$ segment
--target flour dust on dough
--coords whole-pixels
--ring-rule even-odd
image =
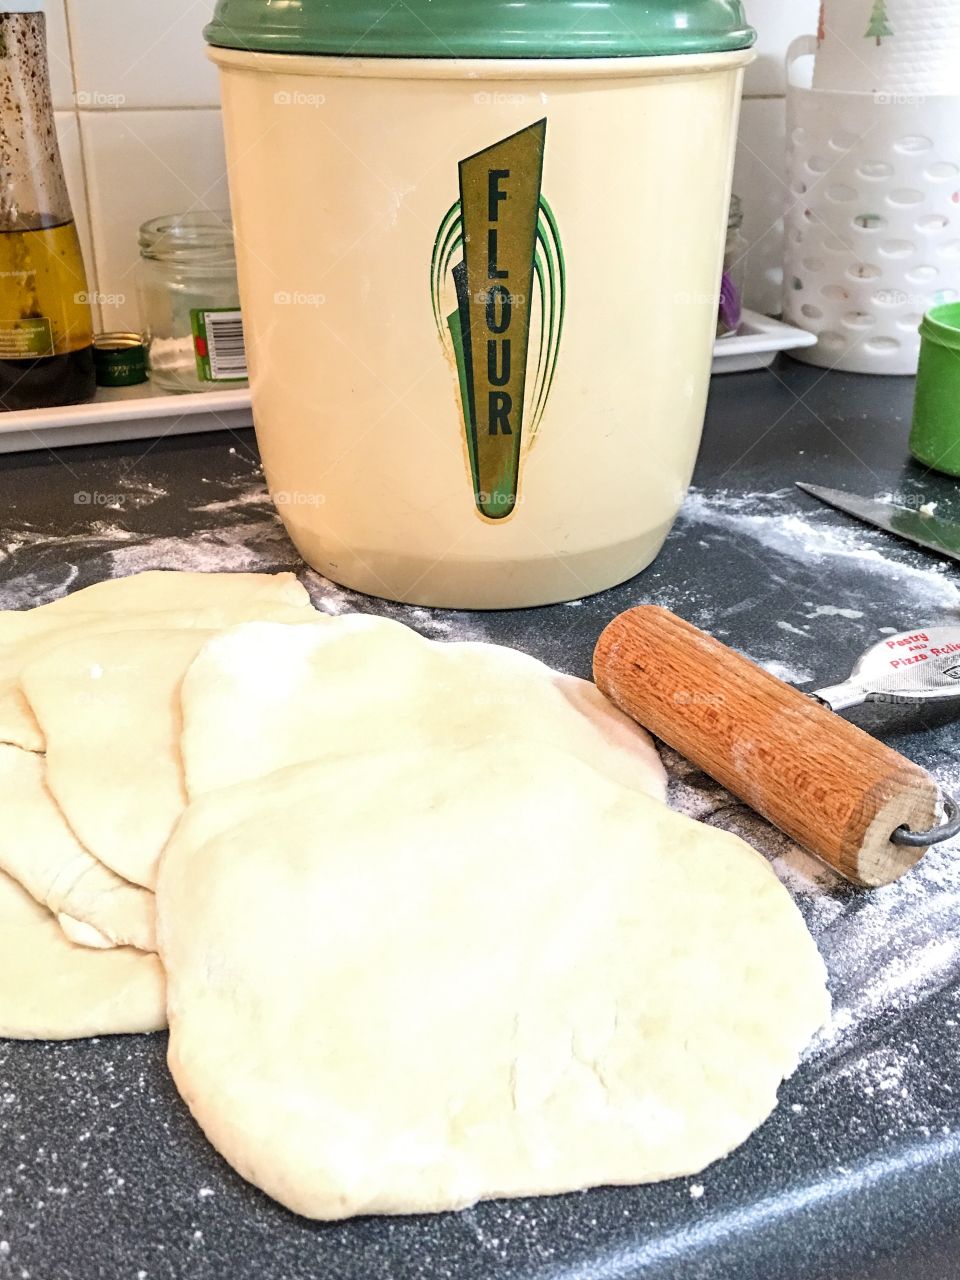
[[[155,902],[150,892],[123,879],[94,858],[75,837],[45,785],[44,757],[10,746],[0,746],[0,869],[17,881],[35,900],[56,914],[68,938],[86,946],[130,945],[146,951],[155,951]]]
[[[162,1029],[166,1024],[164,975],[158,956],[127,947],[98,950],[68,942],[54,916],[37,902],[13,879],[0,870],[0,1036],[21,1039],[67,1039],[101,1035],[148,1032]]]
[[[292,629],[253,623],[223,632],[206,645],[186,675],[181,691],[184,724],[181,744],[188,794],[194,796],[312,759],[415,745],[461,746],[487,739],[527,741],[561,746],[615,780],[663,800],[667,778],[649,734],[608,702],[592,683],[561,674],[517,650],[489,644],[431,642],[398,622],[362,615],[344,615],[317,626]]]
[[[600,1184],[634,1184],[696,1173],[743,1142],[775,1107],[778,1086],[829,1013],[824,966],[794,904],[763,858],[734,836],[693,822],[545,744],[496,740],[459,750],[446,746],[300,765],[202,798],[190,807],[163,859],[158,886],[159,942],[169,981],[170,1065],[177,1085],[211,1142],[243,1176],[298,1213],[324,1219],[456,1209],[483,1198],[551,1194]]]
[[[264,609],[301,609],[305,616],[315,616],[307,592],[293,574],[218,573],[214,574],[151,571],[131,577],[98,583],[48,604],[22,611],[0,611],[0,741],[34,751],[44,751],[44,737],[20,688],[19,677],[23,666],[58,644],[75,641],[85,634],[151,628],[183,629],[193,627],[214,629],[269,615]]]

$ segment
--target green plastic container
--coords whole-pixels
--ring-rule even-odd
[[[960,476],[960,301],[934,307],[926,314],[920,328],[921,347],[913,425],[909,447],[914,458],[931,468],[954,476]]]
[[[455,58],[592,58],[633,57],[731,51],[751,47],[756,37],[746,18],[741,0],[608,0],[586,4],[581,0],[406,0],[400,3],[383,0],[218,0],[214,17],[203,33],[210,44],[224,48],[276,53],[325,54],[358,57]]]

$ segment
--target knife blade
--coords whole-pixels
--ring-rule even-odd
[[[796,487],[822,502],[873,527],[893,534],[924,549],[960,562],[960,526],[957,522],[923,514],[917,510],[828,488],[796,482]]]

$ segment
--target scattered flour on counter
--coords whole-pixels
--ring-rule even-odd
[[[167,490],[149,481],[128,473],[121,473],[117,478],[117,487],[124,491],[120,496],[122,500],[118,505],[120,510],[137,509],[151,505],[155,502],[170,497]]]
[[[0,560],[4,576],[0,584],[0,609],[22,609],[60,597],[72,588],[79,576],[79,566],[71,558],[74,553],[85,562],[111,552],[118,545],[135,541],[135,535],[125,528],[98,521],[92,524],[86,532],[55,537],[28,528],[19,530],[6,545],[6,549]],[[22,562],[29,567],[20,572]]]
[[[345,613],[357,612],[358,599],[356,595],[336,585],[313,570],[308,570],[305,582],[315,608],[332,616],[338,616]]]
[[[811,608],[812,612],[804,616],[809,618],[828,617],[839,617],[851,620],[860,619],[865,616],[862,611],[829,605],[814,605],[810,602],[806,602],[807,607]]]
[[[245,490],[231,498],[207,503],[189,508],[191,512],[198,514],[220,514],[241,509],[252,506],[257,507],[261,506],[273,511],[273,502],[262,482],[255,487]]]
[[[208,572],[300,572],[316,609],[330,615],[371,610],[404,623],[431,638],[452,641],[476,641],[490,638],[486,620],[467,613],[372,601],[367,597],[339,586],[305,566],[288,538],[261,480],[251,487],[249,474],[220,484],[221,491],[235,489],[233,496],[194,508],[195,512],[214,516],[210,526],[184,536],[148,537],[117,524],[95,521],[83,532],[56,537],[28,528],[13,530],[0,559],[5,573],[0,588],[0,609],[21,609],[50,601],[87,582],[128,576],[155,569]],[[30,567],[17,574],[19,562]],[[79,564],[67,558],[75,553]]]
[[[801,668],[795,668],[777,660],[767,660],[759,664],[765,670],[779,679],[791,685],[799,685],[811,682],[815,677],[811,671]]]
[[[376,603],[376,613],[401,622],[429,637],[450,640],[477,639],[482,627],[466,616],[457,614],[445,615],[440,611],[418,606],[407,606],[379,599]],[[368,612],[372,602],[366,597],[334,583],[313,570],[306,570],[305,584],[310,592],[314,606],[320,611],[333,616],[356,612]]]
[[[441,635],[451,638],[465,634],[465,629],[459,628],[453,619],[439,616],[437,611],[418,606],[414,606],[407,609],[407,616],[412,626],[419,631]]]
[[[807,639],[811,638],[808,631],[797,627],[787,621],[781,620],[776,623],[777,627],[791,634]]]
[[[960,607],[960,591],[943,563],[925,569],[889,558],[869,542],[876,535],[862,526],[831,524],[829,516],[810,518],[788,509],[782,512],[757,512],[757,506],[776,500],[777,495],[735,495],[723,490],[709,494],[692,489],[680,514],[680,521],[749,538],[782,556],[814,565],[845,562],[866,574],[881,575],[928,604],[954,608]]]
[[[268,571],[276,565],[277,547],[272,544],[283,538],[282,531],[271,522],[267,524],[234,524],[215,531],[206,531],[187,537],[163,537],[148,540],[108,552],[109,577],[122,577],[152,569],[164,569],[218,572],[243,571]],[[286,561],[296,559],[292,547]]]

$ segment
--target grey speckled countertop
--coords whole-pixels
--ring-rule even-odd
[[[658,1280],[945,1280],[960,1275],[960,873],[956,847],[939,849],[900,884],[871,895],[844,886],[697,772],[670,756],[674,803],[696,816],[738,831],[769,855],[806,915],[830,969],[835,1021],[783,1088],[779,1110],[742,1149],[693,1180],[538,1200],[490,1203],[457,1215],[322,1225],[299,1220],[243,1182],[209,1149],[165,1072],[163,1035],[51,1045],[0,1042],[0,1280],[622,1280],[640,1276]],[[808,687],[837,681],[883,629],[912,629],[960,615],[959,570],[820,507],[791,488],[797,479],[939,505],[939,514],[960,516],[957,482],[927,473],[906,458],[912,382],[827,374],[784,362],[773,371],[716,379],[696,485],[657,565],[623,587],[575,605],[500,614],[457,614],[392,606],[343,592],[309,573],[303,575],[321,609],[388,612],[435,638],[483,638],[515,645],[564,670],[588,676],[593,645],[607,619],[635,602],[659,602],[713,632],[785,678]],[[96,580],[148,568],[265,569],[300,567],[264,495],[251,433],[12,455],[0,459],[0,607],[26,607]],[[960,735],[945,713],[854,712],[858,721],[955,787],[960,783]]]

